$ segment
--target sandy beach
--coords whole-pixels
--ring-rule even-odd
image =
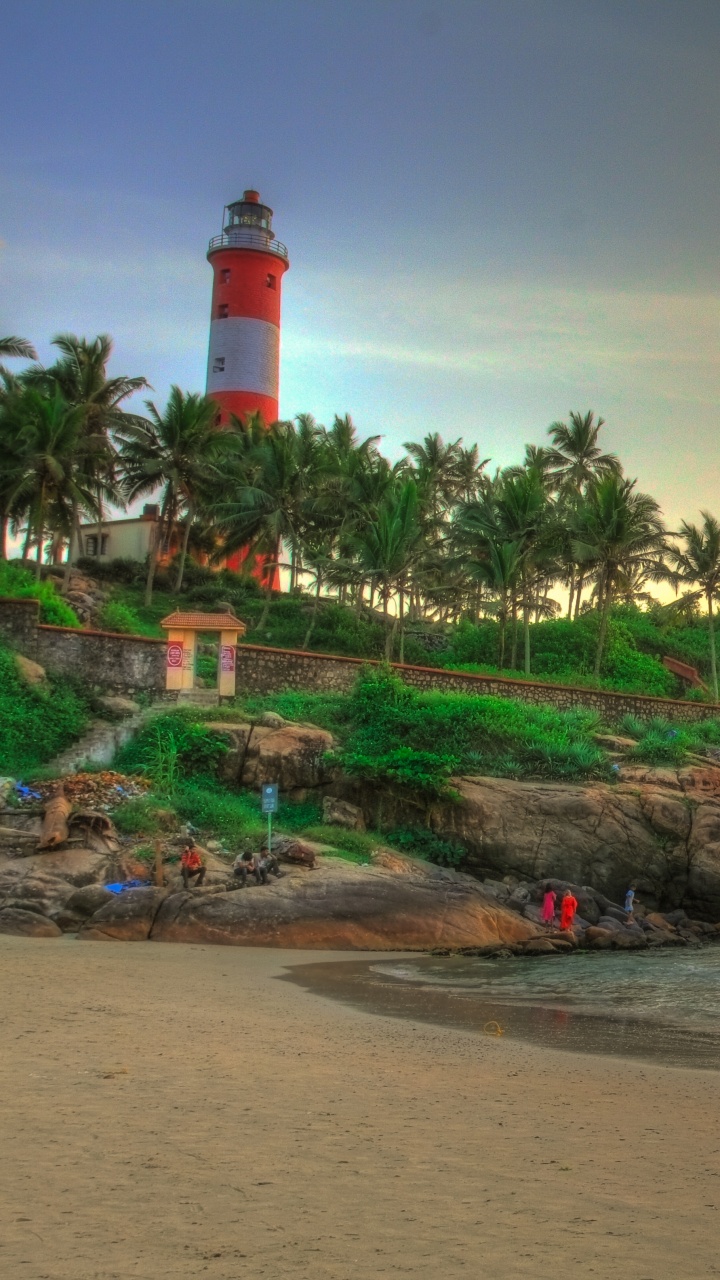
[[[277,978],[290,967],[323,959],[322,954],[202,946],[86,943],[0,937],[2,1048],[1,1060],[0,1273],[5,1280],[149,1280],[157,1278],[311,1277],[315,1280],[363,1280],[378,1276],[515,1278],[622,1275],[625,1280],[692,1280],[719,1275],[718,1230],[720,1223],[720,1074],[570,1053],[362,1012]]]

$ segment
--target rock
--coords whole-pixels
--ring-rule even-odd
[[[127,890],[116,895],[89,918],[78,934],[79,939],[90,940],[144,941],[148,939],[157,913],[166,895],[163,889],[148,887]],[[183,897],[187,895],[180,894],[174,896]]]
[[[0,910],[0,934],[7,934],[30,937],[60,937],[62,931],[54,922],[34,911],[11,906],[2,906]]]
[[[101,885],[89,885],[78,889],[71,893],[65,904],[68,911],[81,917],[86,918],[92,915],[114,899],[115,895],[108,889]]]
[[[599,918],[598,927],[611,932],[613,935],[621,931],[625,927],[614,916],[604,915]]]
[[[376,865],[360,866],[328,857],[312,878],[293,868],[280,880],[244,891],[206,895],[192,893],[168,895],[162,903],[151,932],[151,940],[348,950],[377,950],[453,948],[513,945],[538,935],[533,925],[489,900],[475,879],[408,858],[402,875]]]
[[[4,809],[11,794],[15,786],[15,780],[9,777],[0,777],[0,810]]]
[[[43,684],[47,679],[47,674],[45,670],[41,665],[19,653],[15,653],[14,658],[17,669],[22,679],[32,686]]]
[[[585,940],[587,945],[593,949],[608,949],[612,947],[613,943],[614,933],[599,926],[590,925],[585,933]]]
[[[530,939],[522,946],[522,955],[550,955],[557,954],[556,948],[548,938],[540,937]]]
[[[102,695],[95,698],[95,703],[98,709],[109,713],[110,715],[120,717],[129,717],[138,714],[141,710],[140,705],[132,699],[118,695]]]
[[[287,722],[283,717],[276,713],[268,711],[264,711],[258,718],[256,722],[259,726],[275,730],[282,728]]]
[[[627,922],[628,914],[622,908],[610,905],[605,908],[604,917],[605,919],[609,918],[623,925]]]
[[[330,780],[331,770],[323,758],[334,744],[332,735],[321,729],[291,725],[286,725],[275,730],[267,729],[255,730],[250,740],[242,775],[242,785],[258,789],[263,783],[278,782],[281,792],[289,792],[303,788],[317,788]]]
[[[596,743],[609,751],[624,752],[632,751],[637,745],[637,741],[629,737],[605,733],[596,733],[593,736]]]
[[[277,836],[272,838],[272,850],[279,857],[280,861],[297,864],[313,869],[316,864],[316,851],[312,845],[294,837],[284,836]]]
[[[671,924],[666,915],[656,912],[648,912],[644,918],[645,922],[657,929],[674,932],[675,926]]]
[[[675,926],[685,923],[688,919],[686,912],[682,909],[678,909],[665,913],[665,923]]]
[[[323,801],[323,822],[329,825],[336,825],[347,829],[361,831],[365,831],[365,823],[361,809],[357,806],[331,796],[326,796]]]

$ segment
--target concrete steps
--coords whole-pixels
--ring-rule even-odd
[[[177,700],[178,704],[188,704],[202,706],[219,706],[220,698],[217,689],[211,689],[193,688],[178,691]]]

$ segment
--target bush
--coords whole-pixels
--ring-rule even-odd
[[[135,635],[139,634],[142,625],[138,616],[132,608],[117,600],[109,600],[101,609],[98,620],[100,628],[107,631]]]
[[[89,704],[66,677],[49,676],[46,687],[28,685],[19,675],[14,655],[9,649],[0,644],[0,774],[16,777],[45,763],[82,734],[90,718]]]
[[[335,758],[349,774],[388,782],[406,791],[423,793],[427,798],[450,794],[447,781],[453,773],[466,772],[522,777],[575,778],[610,776],[607,759],[591,737],[599,722],[591,712],[562,713],[509,700],[460,694],[420,694],[405,685],[388,667],[363,671],[349,702],[349,727],[344,745]]]
[[[37,582],[30,571],[17,564],[0,560],[0,596],[18,599],[31,598],[39,600],[40,604],[39,617],[41,622],[50,625],[79,628],[80,623],[74,611],[58,593],[53,583],[46,581]]]
[[[78,569],[99,580],[133,585],[145,581],[147,574],[147,564],[133,559],[118,557],[106,562],[89,557],[79,557],[75,562]]]
[[[196,774],[212,778],[228,749],[227,742],[200,723],[194,722],[185,716],[169,713],[155,718],[117,754],[115,766],[122,772],[143,774],[151,780],[161,794],[171,794],[183,778]]]
[[[388,844],[404,852],[418,856],[439,865],[457,868],[463,864],[467,856],[465,848],[459,843],[442,839],[427,828],[400,828],[386,834],[385,838]]]

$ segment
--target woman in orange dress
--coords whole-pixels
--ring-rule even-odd
[[[561,903],[560,926],[561,931],[571,929],[578,904],[577,900],[573,895],[570,889],[566,890]]]

